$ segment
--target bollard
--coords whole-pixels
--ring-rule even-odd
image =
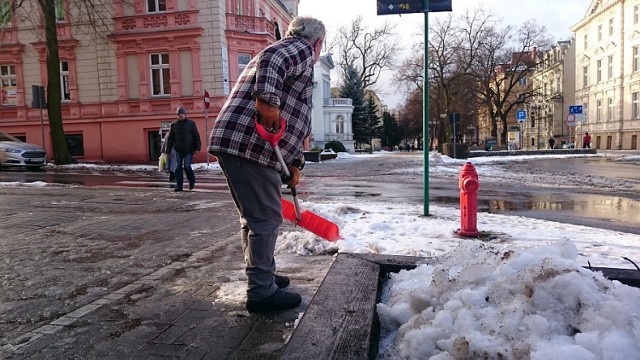
[[[461,225],[460,229],[457,231],[458,235],[466,237],[478,237],[479,233],[477,229],[477,191],[479,188],[478,176],[474,166],[471,162],[467,162],[463,167],[460,173],[459,179],[460,197]]]

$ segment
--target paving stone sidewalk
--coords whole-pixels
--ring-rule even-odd
[[[0,187],[0,359],[91,359],[151,359],[160,358],[209,359],[276,359],[280,355],[297,319],[311,300],[334,259],[330,256],[303,257],[294,255],[277,255],[279,272],[291,276],[291,288],[303,294],[303,304],[294,310],[264,314],[248,314],[243,303],[228,300],[244,292],[245,280],[238,231],[237,215],[227,192],[195,192],[174,193],[168,189],[136,189],[69,186]]]

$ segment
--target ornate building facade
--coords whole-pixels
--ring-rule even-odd
[[[203,138],[208,136],[207,132],[240,73],[252,57],[279,38],[297,12],[299,0],[120,0],[110,2],[93,2],[97,7],[99,22],[90,27],[81,25],[85,20],[77,9],[70,8],[68,0],[58,0],[56,10],[60,59],[64,132],[73,157],[83,161],[142,163],[158,159],[160,148],[160,129],[175,118],[174,110],[181,105],[187,109],[189,118],[195,121]],[[47,84],[46,51],[39,7],[35,1],[29,0],[9,15],[0,19],[0,83],[2,94],[0,101],[0,130],[37,144],[41,143],[41,131],[48,133],[46,110],[41,121],[41,110],[31,108],[31,86]],[[210,106],[205,117],[204,91],[210,94]],[[45,147],[51,155],[50,137],[45,136]],[[32,18],[21,16],[20,12],[35,14]],[[205,154],[197,155],[195,161],[203,161]],[[0,0],[0,7],[6,6],[9,0]]]
[[[549,137],[554,137],[557,148],[566,143],[574,142],[570,139],[575,129],[567,123],[568,107],[573,104],[575,89],[575,48],[572,41],[560,41],[543,54],[532,76],[533,88],[533,95],[526,107],[529,114],[528,118],[523,127],[524,149],[543,149],[547,147]]]
[[[620,150],[638,149],[638,135],[640,135],[640,1],[608,0],[592,0],[584,18],[571,29],[575,34],[576,58],[575,85],[576,89],[574,104],[581,105],[585,116],[584,121],[576,125],[576,144],[581,145],[581,135],[588,131],[592,138],[592,148]]]

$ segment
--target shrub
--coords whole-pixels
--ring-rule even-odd
[[[345,152],[347,151],[344,145],[339,141],[334,140],[325,144],[325,149],[331,149],[335,152]]]

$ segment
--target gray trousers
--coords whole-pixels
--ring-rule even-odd
[[[274,256],[275,246],[278,233],[282,220],[281,189],[281,181],[280,174],[274,169],[262,166],[254,162],[228,154],[220,153],[216,155],[227,180],[233,200],[240,215],[241,235],[242,246],[246,265],[246,272],[248,284],[247,299],[254,300],[261,300],[273,294],[278,289],[273,280],[276,267]]]

